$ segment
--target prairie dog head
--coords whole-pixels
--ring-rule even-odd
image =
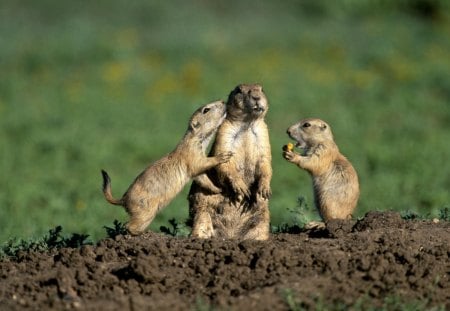
[[[308,118],[302,120],[295,124],[289,127],[287,131],[288,135],[297,142],[296,146],[302,148],[308,149],[322,143],[329,141],[333,141],[333,136],[330,127],[327,123],[322,120],[314,118]]]
[[[188,130],[194,137],[198,137],[201,143],[205,143],[207,145],[217,130],[224,120],[226,116],[226,104],[222,101],[216,101],[205,105],[196,110],[193,114],[190,120]]]
[[[228,119],[234,120],[247,121],[253,120],[264,117],[268,109],[268,102],[260,84],[240,84],[228,95],[227,108]]]

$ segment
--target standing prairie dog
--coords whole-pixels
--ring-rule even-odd
[[[269,199],[271,194],[270,183],[272,174],[271,159],[271,151],[267,126],[264,119],[268,109],[268,102],[260,84],[240,84],[229,95],[227,103],[227,116],[217,133],[211,152],[213,154],[219,154],[231,149],[234,153],[230,161],[221,164],[201,175],[202,182],[195,178],[189,193],[190,217],[193,222],[192,237],[207,238],[213,237],[264,240],[269,238]],[[210,180],[214,187],[207,187],[206,180]]]
[[[325,122],[319,119],[310,118],[302,120],[288,128],[287,132],[289,136],[297,142],[296,146],[304,149],[304,155],[296,153],[289,148],[285,146],[283,153],[284,158],[290,162],[309,172],[313,180],[314,200],[320,214],[324,221],[331,219],[347,219],[351,218],[353,212],[356,207],[359,196],[359,185],[357,173],[351,164],[340,152],[334,141],[330,126]]]
[[[173,151],[148,167],[140,174],[130,186],[121,199],[113,199],[111,192],[111,183],[108,174],[102,170],[103,180],[103,192],[106,199],[111,204],[123,206],[130,215],[130,219],[126,226],[129,232],[135,235],[144,231],[154,218],[157,212],[166,206],[180,192],[190,179],[219,164],[227,162],[232,156],[232,152],[226,151],[207,158],[205,153],[211,139],[226,116],[226,108],[223,101],[216,101],[200,108],[194,112],[190,120],[188,128],[182,140]]]

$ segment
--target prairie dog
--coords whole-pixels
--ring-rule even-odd
[[[111,183],[108,174],[102,170],[103,180],[103,192],[106,199],[111,204],[123,206],[130,215],[130,219],[126,226],[130,233],[136,235],[144,231],[154,218],[157,212],[166,206],[180,192],[190,179],[219,164],[227,162],[232,156],[232,152],[227,151],[219,153],[213,156],[207,157],[205,153],[209,143],[226,116],[226,108],[223,101],[218,101],[207,104],[195,111],[190,120],[187,131],[181,141],[172,152],[149,166],[141,173],[129,187],[121,199],[113,199],[111,192]]]
[[[351,218],[359,197],[359,185],[357,173],[349,161],[340,152],[334,141],[330,126],[325,122],[319,119],[313,118],[309,118],[300,121],[288,128],[287,132],[289,136],[297,142],[296,146],[304,149],[304,155],[299,154],[284,147],[283,155],[285,159],[305,170],[311,175],[313,180],[314,200],[320,214],[324,221],[331,219],[347,219]]]
[[[260,84],[241,84],[230,93],[227,102],[227,117],[218,130],[211,152],[213,155],[222,153],[226,150],[231,150],[235,153],[228,163],[223,163],[208,171],[202,178],[210,180],[219,191],[215,191],[209,187],[205,187],[205,183],[200,184],[196,178],[193,183],[189,194],[190,214],[193,223],[192,236],[203,238],[215,237],[263,240],[269,238],[269,212],[268,201],[271,195],[270,181],[272,176],[271,157],[271,151],[267,126],[264,119],[268,109],[268,102]]]

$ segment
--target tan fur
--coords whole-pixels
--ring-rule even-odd
[[[346,219],[351,218],[353,212],[356,207],[359,196],[359,185],[357,173],[349,161],[340,153],[338,148],[334,141],[330,126],[322,120],[310,118],[302,120],[290,127],[287,131],[290,137],[297,141],[297,146],[305,149],[306,155],[301,155],[292,151],[284,150],[283,154],[284,158],[309,172],[312,177],[315,203],[323,220],[336,219]]]
[[[230,93],[227,103],[227,117],[218,130],[211,154],[219,154],[227,150],[232,150],[234,154],[230,161],[219,165],[194,180],[189,194],[190,214],[193,224],[192,236],[203,238],[213,237],[264,240],[269,237],[269,210],[268,201],[271,194],[270,181],[272,176],[270,143],[267,126],[264,117],[268,109],[267,99],[259,84],[241,84]],[[206,186],[210,182],[212,187]]]
[[[226,108],[222,101],[217,101],[206,105],[198,109],[191,117],[188,129],[181,141],[173,151],[148,167],[135,179],[121,199],[114,199],[111,194],[110,178],[106,172],[102,171],[104,181],[103,190],[106,200],[112,204],[124,206],[130,216],[127,228],[131,234],[138,234],[144,231],[154,218],[157,212],[166,206],[182,189],[190,179],[221,163],[227,162],[232,156],[232,152],[227,151],[208,157],[204,154],[212,137],[225,118]]]

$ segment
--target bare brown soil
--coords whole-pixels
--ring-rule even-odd
[[[322,230],[300,232],[296,234],[274,234],[268,242],[205,240],[171,237],[149,232],[139,237],[123,236],[102,240],[94,246],[83,246],[77,249],[65,248],[44,253],[22,252],[14,259],[5,259],[0,262],[0,310],[47,309],[114,310],[198,310],[212,307],[229,310],[287,310],[296,306],[314,310],[320,305],[335,308],[378,306],[385,305],[387,301],[417,305],[426,308],[438,306],[450,310],[450,222],[403,220],[398,213],[370,212],[360,221],[332,221]]]

